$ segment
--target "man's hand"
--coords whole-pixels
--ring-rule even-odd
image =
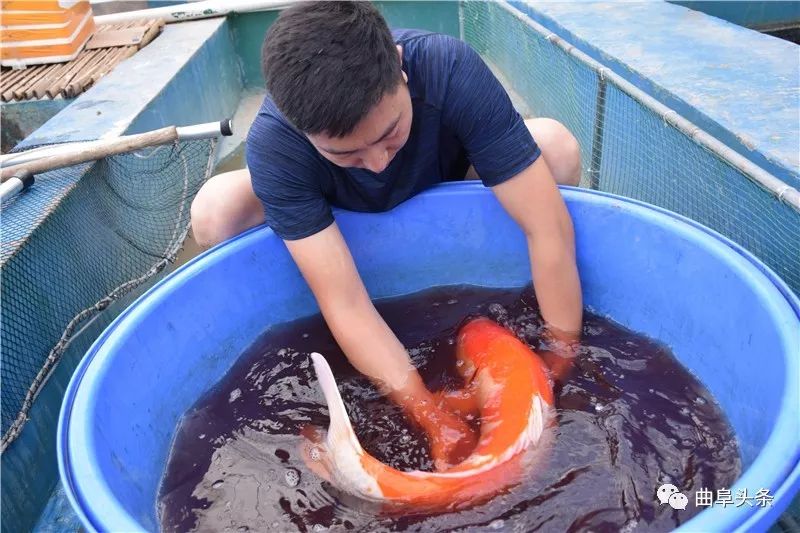
[[[463,419],[456,415],[450,407],[440,396],[431,394],[421,382],[414,389],[394,392],[390,396],[396,403],[402,406],[410,418],[416,421],[429,438],[431,455],[434,461],[435,468],[440,471],[465,459],[477,444],[477,434]]]
[[[577,357],[580,344],[580,339],[578,335],[559,331],[552,327],[545,333],[545,349],[537,351],[538,355],[542,358],[550,371],[552,378],[558,382],[565,382],[573,370],[575,358]]]
[[[565,350],[557,350],[558,358],[550,357],[551,370],[557,377],[563,377],[569,370],[582,327],[582,293],[576,264],[573,225],[565,204],[558,188],[543,157],[539,158],[522,173],[492,188],[498,199],[510,215],[524,231],[528,244],[534,288],[544,319],[548,326],[550,335],[556,346],[564,346]]]
[[[474,447],[476,436],[465,422],[437,403],[412,364],[404,347],[378,313],[369,297],[355,266],[348,248],[335,222],[319,233],[303,239],[286,242],[287,247],[315,296],[328,327],[353,366],[360,372],[368,377],[412,418],[429,436],[432,448],[431,453],[438,467],[457,461]]]

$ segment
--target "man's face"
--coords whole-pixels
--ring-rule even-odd
[[[405,81],[401,81],[394,93],[387,93],[357,125],[351,133],[341,138],[331,137],[323,133],[307,135],[308,139],[323,156],[337,166],[366,169],[376,173],[383,171],[408,140],[412,119],[412,106],[409,92]]]

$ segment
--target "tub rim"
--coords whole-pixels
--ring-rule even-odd
[[[104,531],[110,528],[137,531],[145,529],[122,505],[102,478],[93,479],[90,494],[78,479],[75,470],[78,465],[71,459],[69,438],[74,404],[82,383],[96,357],[107,340],[133,313],[140,312],[152,298],[160,298],[160,293],[169,294],[169,286],[191,276],[193,271],[202,269],[206,258],[220,253],[229,254],[241,247],[257,233],[266,232],[265,239],[274,233],[263,223],[201,253],[156,283],[119,314],[94,342],[81,360],[69,382],[59,414],[57,430],[57,462],[62,485],[68,500],[84,526],[93,531]],[[697,236],[722,244],[758,270],[779,292],[800,322],[800,300],[774,271],[742,247],[714,230],[684,216],[645,202],[606,192],[576,187],[559,186],[566,201],[584,196],[593,197],[594,201],[608,205],[623,204],[641,216],[654,215],[667,222],[671,219],[672,225],[689,232],[700,231]],[[769,488],[771,496],[786,495],[777,506],[756,507],[750,514],[745,506],[728,509],[714,506],[702,511],[676,529],[676,531],[715,530],[747,530],[772,518],[776,519],[791,502],[789,495],[796,493],[800,487],[800,441],[797,442],[793,463],[780,479],[777,487]],[[747,469],[743,470],[731,488],[732,493],[738,488],[754,489],[740,482],[754,476],[759,468],[770,465],[777,474],[773,459],[768,456],[788,434],[788,410],[783,408],[793,392],[788,378],[781,403],[782,409],[761,450]],[[490,192],[480,181],[462,181],[437,184],[414,197],[434,195],[454,189],[464,189],[474,194]],[[102,492],[102,498],[111,508],[105,507],[104,515],[112,514],[114,521],[106,524],[87,502],[98,496],[97,491]],[[800,347],[796,363],[800,363]],[[345,210],[334,209],[334,214]]]

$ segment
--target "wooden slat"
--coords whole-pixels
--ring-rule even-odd
[[[158,36],[161,32],[165,24],[163,20],[158,20],[154,22],[154,24],[152,20],[149,28],[145,33],[143,37],[141,42],[138,47],[140,49],[148,44]]]
[[[45,72],[48,68],[41,66],[36,69],[32,69],[32,72],[19,83],[12,91],[15,99],[24,99],[25,89],[32,83],[39,79]]]
[[[66,93],[70,98],[83,92],[90,84],[88,81],[97,70],[102,67],[103,62],[109,59],[115,52],[113,49],[104,49],[102,55],[96,59],[75,78],[65,89]]]
[[[38,71],[47,68],[44,66],[38,66],[34,67],[29,67],[23,70],[21,74],[11,83],[6,86],[6,90],[13,89],[17,88]]]
[[[43,71],[48,67],[45,66],[39,66],[35,67],[30,67],[26,68],[24,73],[13,82],[6,87],[3,92],[3,97],[6,101],[16,99],[16,92],[25,87],[30,79],[34,77],[39,73]]]
[[[120,63],[134,54],[160,34],[164,24],[161,20],[138,19],[119,23],[98,26],[92,40],[106,45],[101,48],[91,49],[87,47],[73,61],[64,63],[32,66],[24,69],[1,69],[0,74],[0,99],[6,101],[48,97],[53,98],[60,94],[67,98],[78,95],[111,71]],[[137,41],[126,45],[126,40]]]
[[[71,65],[59,80],[46,90],[47,97],[54,98],[63,91],[65,87],[69,84],[74,77],[94,56],[99,55],[99,51],[93,51],[78,57],[77,61],[71,63]]]
[[[50,69],[46,68],[39,73],[34,77],[29,80],[24,89],[20,89],[23,95],[22,98],[27,99],[32,99],[34,96],[32,89],[35,84],[40,80],[43,79]],[[16,90],[14,94],[19,94]]]
[[[62,63],[55,67],[48,69],[43,77],[35,84],[31,88],[35,98],[39,99],[45,96],[48,87],[57,82],[67,71],[71,63],[67,63]]]
[[[2,74],[2,80],[0,80],[0,83],[2,83],[3,87],[6,87],[13,83],[23,75],[24,75],[24,69],[16,69],[18,70],[10,69],[3,69]]]

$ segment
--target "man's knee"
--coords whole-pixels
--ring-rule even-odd
[[[562,124],[555,120],[547,118],[526,119],[526,125],[538,144],[556,182],[563,185],[578,186],[581,176],[581,165],[580,146],[574,135]]]
[[[250,185],[249,176],[246,169],[217,175],[208,180],[198,192],[191,205],[191,223],[193,235],[199,246],[206,248],[216,245],[242,232],[263,222],[264,216],[262,208]]]
[[[217,214],[218,210],[214,196],[208,192],[204,185],[197,194],[192,202],[190,212],[192,231],[193,236],[198,245],[203,248],[209,248],[225,239],[218,234],[218,218]]]

